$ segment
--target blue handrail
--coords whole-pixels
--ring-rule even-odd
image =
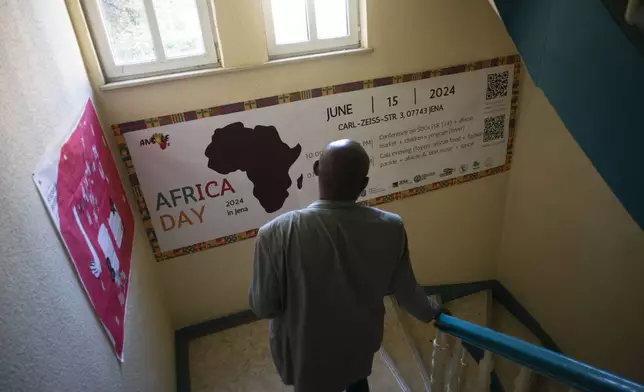
[[[593,367],[549,350],[512,337],[451,316],[440,315],[436,323],[437,328],[446,333],[457,337],[465,342],[500,355],[551,378],[564,383],[578,390],[592,392],[644,392],[644,385],[630,381],[608,372]]]

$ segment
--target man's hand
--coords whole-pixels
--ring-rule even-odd
[[[445,306],[441,306],[435,318],[436,320],[441,314],[445,314],[449,316],[452,316],[452,314],[450,310],[446,307]]]

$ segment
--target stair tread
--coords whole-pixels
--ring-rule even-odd
[[[265,391],[269,392],[291,391],[293,387],[288,387],[283,385],[274,367],[268,343],[268,321],[262,320],[192,340],[189,344],[189,352],[191,387],[192,392],[204,392],[219,391],[228,392]],[[427,324],[419,322],[406,314],[399,318],[391,299],[387,298],[384,303],[386,311],[383,344],[405,381],[412,391],[424,391],[425,387],[421,374],[406,337],[401,322],[405,322],[428,372],[430,372],[432,349],[431,341],[434,337],[435,329]],[[449,303],[449,307],[457,317],[483,325],[487,325],[487,293],[479,293]],[[371,390],[375,392],[398,392],[400,388],[394,376],[378,354],[375,354],[370,382]]]
[[[273,364],[268,341],[268,321],[262,320],[209,335],[190,341],[189,346],[189,357],[191,388],[191,392],[251,392],[262,391],[269,392],[292,391],[292,387],[285,386],[280,379]],[[399,392],[400,389],[393,375],[381,359],[380,355],[376,353],[369,382],[372,392]]]
[[[203,392],[220,391],[224,392],[279,391],[289,391],[293,389],[283,385],[277,373],[273,364],[268,342],[268,321],[262,320],[192,340],[189,345],[189,357],[191,388],[191,392]]]

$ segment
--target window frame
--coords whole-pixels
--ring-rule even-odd
[[[263,5],[267,46],[269,59],[278,59],[304,55],[344,50],[345,49],[353,49],[361,47],[360,14],[359,0],[346,0],[347,8],[349,35],[345,37],[326,39],[321,39],[317,38],[317,33],[314,0],[305,0],[307,23],[309,37],[309,41],[289,44],[276,44],[274,23],[272,11],[272,0],[263,0]]]
[[[116,65],[106,25],[102,15],[100,0],[83,0],[82,5],[87,18],[88,24],[104,75],[108,82],[114,82],[207,68],[212,68],[220,66],[216,29],[214,23],[214,11],[210,0],[195,0],[197,7],[205,53],[201,55],[175,58],[167,58],[165,52],[154,8],[153,0],[142,0],[148,21],[154,49],[156,60],[132,64]]]

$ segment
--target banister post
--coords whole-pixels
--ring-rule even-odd
[[[457,339],[453,349],[447,372],[447,379],[446,392],[459,392],[464,390],[466,378],[466,357],[467,353],[462,344],[461,340]]]
[[[531,382],[530,384],[532,371],[525,367],[521,367],[518,375],[514,381],[514,392],[527,392],[530,390]]]
[[[437,329],[433,345],[432,366],[430,378],[431,380],[431,392],[439,392],[444,391],[445,385],[446,366],[450,358],[448,335]]]
[[[460,373],[458,384],[459,391],[467,391],[468,375],[468,357],[469,353],[465,347],[462,347],[460,364],[461,368]]]
[[[483,359],[479,363],[479,370],[476,381],[474,385],[474,392],[487,392],[490,388],[490,384],[491,374],[493,370],[494,365],[493,361],[492,352],[485,350]]]

